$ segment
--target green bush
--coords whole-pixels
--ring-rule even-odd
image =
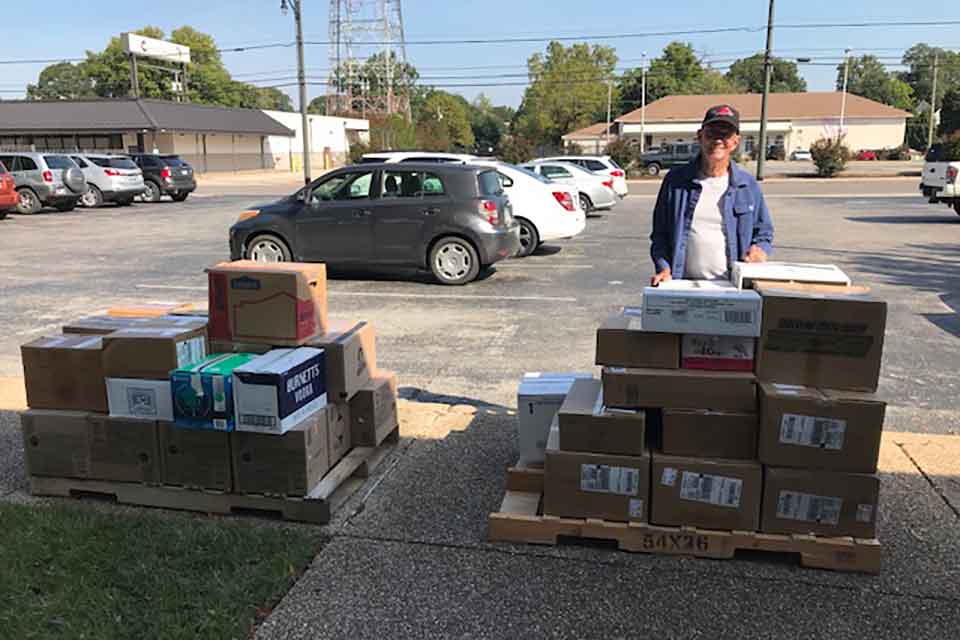
[[[640,147],[624,139],[618,139],[609,143],[606,147],[604,153],[609,156],[622,168],[626,171],[630,169],[637,159]]]
[[[509,163],[516,164],[526,162],[532,159],[534,154],[533,145],[523,137],[517,136],[504,136],[501,140],[496,150],[496,157],[502,161]]]
[[[844,169],[851,156],[849,148],[845,145],[843,135],[835,138],[822,138],[813,143],[810,148],[813,161],[817,168],[818,175],[825,177],[832,177]]]

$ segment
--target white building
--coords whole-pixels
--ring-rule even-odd
[[[350,145],[360,142],[369,143],[369,120],[361,119],[315,115],[307,115],[310,132],[311,158],[313,169],[328,169],[348,163]],[[295,133],[293,137],[283,136],[268,136],[266,140],[267,152],[272,158],[274,169],[298,172],[302,169],[303,155],[302,116],[294,112],[264,111],[264,113]]]

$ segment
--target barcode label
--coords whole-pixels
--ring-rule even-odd
[[[680,491],[680,498],[726,507],[736,508],[740,505],[743,481],[739,479],[713,475],[690,472],[683,472]]]
[[[602,465],[595,465],[583,464],[581,468],[581,490],[585,491],[630,496],[637,496],[639,492],[639,482],[640,474],[639,469]]]
[[[778,518],[832,525],[838,525],[843,502],[841,498],[815,495],[789,491],[781,491],[778,497],[777,516]]]
[[[643,519],[644,513],[644,499],[629,498],[628,511],[629,517],[637,519]]]
[[[873,521],[875,508],[872,504],[859,504],[857,508],[856,519],[859,522],[869,523]]]
[[[275,427],[277,423],[277,419],[275,416],[271,416],[252,414],[242,414],[239,416],[241,424],[256,427],[267,427],[271,428]]]
[[[743,324],[753,324],[753,311],[728,310],[724,310],[724,321],[728,323]]]
[[[780,443],[840,451],[843,447],[846,427],[846,421],[837,419],[793,414],[784,414],[781,420]]]
[[[665,486],[674,486],[676,482],[677,473],[677,469],[668,467],[665,467],[663,471],[661,478],[661,484]]]

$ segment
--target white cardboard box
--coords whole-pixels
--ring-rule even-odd
[[[173,408],[170,380],[158,380],[115,378],[106,378],[109,414],[115,417],[138,418],[173,422]]]
[[[321,349],[302,347],[273,350],[233,369],[233,389],[236,418],[236,430],[280,435],[290,430],[309,416],[327,405],[325,351]]]
[[[748,337],[756,337],[760,335],[762,315],[762,299],[755,290],[739,290],[727,281],[674,280],[644,289],[643,312],[643,328],[647,331],[682,334],[726,335]]]
[[[518,409],[518,432],[520,452],[520,464],[540,464],[544,462],[546,444],[551,423],[556,415],[574,381],[581,378],[592,379],[592,373],[540,373],[526,373],[518,389],[517,405]]]
[[[810,264],[779,262],[751,263],[735,262],[731,271],[731,281],[738,289],[751,288],[754,280],[761,280],[804,283],[831,284],[850,286],[851,282],[850,278],[835,265],[827,264]]]

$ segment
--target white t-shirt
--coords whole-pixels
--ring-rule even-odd
[[[686,258],[683,278],[688,279],[724,279],[728,277],[728,265],[721,202],[729,186],[729,175],[725,174],[719,177],[701,177],[699,181],[703,189],[695,208],[686,248]]]

